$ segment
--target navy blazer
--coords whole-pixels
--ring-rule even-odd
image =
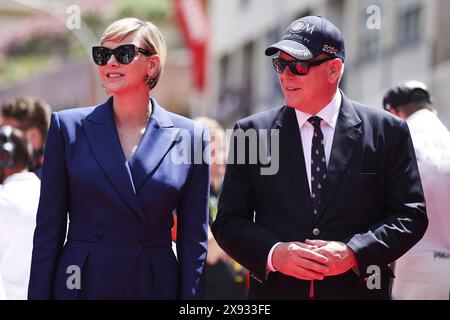
[[[93,107],[73,109],[53,113],[45,150],[45,158],[42,175],[42,188],[36,224],[28,297],[34,299],[197,299],[204,296],[203,267],[206,259],[209,192],[209,162],[197,158],[197,162],[176,160],[177,153],[186,154],[192,157],[201,153],[207,146],[207,132],[190,120],[166,111],[152,99],[153,112],[141,141],[131,159],[127,161],[121,147],[113,116],[112,101],[111,97],[106,103]],[[173,225],[172,213],[175,209],[178,217],[177,258],[172,250],[171,229]],[[67,217],[70,221],[66,236]]]
[[[270,249],[278,242],[304,241],[309,238],[344,242],[354,251],[359,265],[360,278],[351,270],[344,274],[315,281],[315,297],[321,299],[384,299],[389,297],[389,284],[393,274],[387,265],[409,250],[423,235],[427,226],[424,198],[412,143],[406,122],[383,111],[370,108],[349,100],[343,95],[333,142],[322,199],[318,214],[314,215],[306,171],[300,132],[294,109],[283,106],[252,116],[238,122],[235,129],[278,129],[272,136],[272,153],[275,151],[273,137],[279,137],[279,171],[273,175],[261,175],[261,169],[272,165],[261,163],[228,163],[226,172],[217,217],[212,227],[213,234],[223,249],[252,272],[249,297],[261,299],[307,299],[311,281],[304,281],[275,272],[265,279],[266,263]],[[381,288],[372,290],[372,284],[378,287],[375,280],[367,286],[367,277],[373,273],[372,265],[379,267]],[[235,154],[250,152],[246,144],[245,149],[233,150]],[[275,154],[271,154],[272,162]]]

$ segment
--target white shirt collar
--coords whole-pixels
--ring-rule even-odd
[[[331,127],[335,129],[339,113],[341,103],[342,99],[342,95],[339,89],[338,89],[332,101],[328,105],[315,115],[321,118]],[[299,110],[295,109],[296,114],[298,123],[301,129],[305,123],[308,119],[314,115],[309,114]]]

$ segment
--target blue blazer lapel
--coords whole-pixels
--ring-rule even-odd
[[[92,113],[82,120],[83,127],[86,134],[87,140],[91,148],[93,154],[99,165],[108,179],[131,209],[140,217],[144,219],[143,211],[135,190],[130,170],[126,162],[125,156],[121,147],[120,142],[114,120],[112,106],[112,97],[105,103],[97,106]]]
[[[151,98],[152,106],[152,115],[150,119],[145,132],[140,142],[138,147],[129,162],[136,191],[141,186],[148,177],[154,173],[161,162],[170,149],[177,140],[180,132],[180,128],[175,128],[167,111],[157,104],[155,100]]]
[[[308,217],[312,220],[313,212],[312,204],[306,171],[303,151],[300,131],[294,109],[290,107],[285,106],[282,110],[276,122],[276,126],[280,129],[280,153],[281,157],[286,163],[290,173],[290,177],[296,188],[298,193],[303,200],[304,207],[308,213]]]
[[[336,196],[338,187],[341,181],[355,150],[357,144],[363,133],[360,127],[361,120],[354,109],[350,100],[349,101],[342,92],[342,101],[335,131],[331,153],[327,173],[327,177],[318,214],[316,219],[320,219],[331,200]]]

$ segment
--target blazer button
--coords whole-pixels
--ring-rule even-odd
[[[313,229],[313,234],[314,236],[318,236],[320,234],[320,230],[318,228],[314,228],[316,229]]]

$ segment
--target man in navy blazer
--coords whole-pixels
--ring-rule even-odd
[[[133,156],[127,161],[122,150],[113,118],[113,97],[106,102],[94,107],[80,108],[53,113],[48,137],[42,179],[43,186],[38,210],[28,295],[29,299],[202,299],[204,295],[204,281],[203,268],[206,260],[209,190],[209,168],[208,159],[199,158],[207,146],[207,132],[190,120],[166,111],[151,98],[152,113],[143,136]],[[171,229],[173,225],[172,213],[176,208],[178,217],[177,252],[176,258],[172,249]],[[181,159],[182,151],[190,157]],[[68,217],[70,222],[66,236]]]
[[[343,35],[331,22],[321,16],[309,16],[294,21],[287,30],[282,40],[266,49],[266,55],[272,56],[286,104],[241,120],[236,123],[217,217],[212,228],[215,238],[223,249],[252,272],[249,298],[264,299],[389,299],[392,275],[388,265],[406,252],[423,236],[428,224],[421,183],[409,131],[405,122],[381,110],[376,110],[348,99],[337,87],[343,74],[345,55]],[[268,137],[255,144],[249,139],[240,144],[242,133],[249,137],[252,131]],[[252,155],[266,154],[270,161],[251,161]],[[269,167],[277,168],[276,172],[263,171]]]

